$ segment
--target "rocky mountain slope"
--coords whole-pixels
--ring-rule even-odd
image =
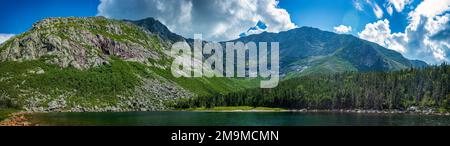
[[[105,19],[97,16],[97,18],[54,18],[46,19],[35,24],[31,30],[8,41],[2,45],[0,60],[5,61],[16,61],[35,60],[44,57],[50,58],[46,62],[59,65],[61,67],[74,67],[78,69],[85,69],[98,66],[104,64],[108,64],[108,60],[107,56],[118,56],[120,59],[145,63],[149,63],[148,58],[159,60],[166,56],[162,52],[157,35],[149,35],[142,29],[133,25],[119,21]]]
[[[163,110],[177,98],[187,98],[198,95],[206,95],[214,93],[224,93],[234,91],[246,87],[247,81],[219,78],[208,79],[204,78],[174,78],[170,72],[170,67],[172,58],[169,53],[169,49],[175,37],[166,34],[170,31],[158,31],[141,27],[126,21],[112,20],[101,17],[93,17],[91,18],[51,18],[35,23],[30,30],[11,39],[0,45],[0,107],[18,107],[30,111],[134,111]],[[157,27],[166,27],[161,24]]]
[[[318,29],[309,27],[303,27],[279,33],[263,33],[240,38],[233,41],[239,41],[246,42],[250,41],[259,42],[279,42],[280,46],[280,64],[282,73],[289,78],[291,77],[318,74],[323,74],[350,71],[360,71],[364,72],[371,71],[387,71],[398,70],[413,67],[423,67],[428,65],[425,62],[416,60],[412,61],[405,58],[399,53],[385,48],[374,43],[366,41],[350,35],[337,34],[330,32],[322,31]]]

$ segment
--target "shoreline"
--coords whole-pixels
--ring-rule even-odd
[[[34,114],[33,112],[19,111],[20,112],[15,112],[8,115],[7,118],[6,118],[1,121],[0,122],[0,126],[40,126],[36,123],[32,123],[29,118],[25,117],[27,116],[25,115]]]
[[[311,113],[345,113],[366,114],[404,114],[425,115],[431,115],[446,116],[450,116],[450,113],[428,112],[405,111],[397,111],[393,110],[389,111],[373,110],[318,110],[298,109],[291,109],[287,110],[171,110],[174,111],[195,112],[290,112]]]
[[[319,110],[297,109],[289,109],[277,110],[279,109],[273,110],[269,109],[261,110],[257,110],[253,109],[249,110],[211,110],[205,109],[203,110],[174,110],[152,111],[144,111],[147,112],[225,112],[223,113],[230,112],[243,113],[250,112],[248,113],[257,112],[281,112],[279,113],[286,112],[311,113],[342,113],[365,114],[399,114],[422,115],[446,116],[450,116],[450,112],[444,113],[424,111],[404,111],[392,110],[388,111],[388,110],[383,111],[379,110]],[[34,123],[29,120],[28,115],[44,113],[89,113],[87,112],[73,112],[69,111],[65,112],[40,112],[18,111],[20,112],[15,112],[8,115],[8,117],[0,121],[0,126],[39,126],[39,123]],[[126,111],[129,112],[143,112],[141,111]],[[109,113],[107,112],[96,112],[99,113]],[[113,113],[121,113],[119,112],[110,112]]]
[[[431,115],[450,116],[450,112],[439,112],[435,110],[431,109],[419,110],[421,109],[407,110],[403,111],[403,110],[381,110],[359,109],[305,109],[289,109],[279,108],[261,107],[239,106],[233,106],[229,107],[219,107],[207,108],[203,107],[183,109],[179,109],[178,111],[195,112],[297,112],[314,113],[318,112],[331,113],[349,113],[372,114],[408,114],[427,115]],[[176,111],[178,110],[173,110]]]

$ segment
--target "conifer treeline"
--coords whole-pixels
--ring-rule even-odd
[[[227,106],[281,107],[283,108],[296,109],[361,109],[390,110],[395,109],[404,110],[410,107],[415,106],[422,108],[433,108],[443,110],[450,110],[449,80],[450,68],[449,64],[443,64],[439,66],[432,66],[422,69],[408,69],[399,71],[389,72],[351,73],[346,73],[322,76],[310,76],[291,79],[281,82],[278,87],[271,89],[254,89],[223,95],[207,96],[181,100],[177,105],[178,108],[202,107]]]

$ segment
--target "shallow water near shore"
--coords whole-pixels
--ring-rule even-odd
[[[178,111],[166,111],[162,112],[126,112],[86,113],[40,113],[28,115],[30,122],[42,125],[67,126],[109,126],[113,125],[120,126],[450,126],[450,116],[425,115],[409,114],[372,114],[350,113],[328,112],[200,112]]]

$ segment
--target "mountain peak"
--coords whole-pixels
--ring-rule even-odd
[[[172,43],[185,40],[183,37],[170,31],[169,28],[158,20],[153,18],[154,17],[150,17],[140,20],[132,21],[134,20],[123,20],[132,23],[138,26],[142,27],[151,32],[158,35],[163,39],[170,40]]]
[[[98,16],[94,17],[51,17],[43,19],[33,24],[32,27],[35,29],[43,28],[45,27],[57,25],[63,25],[69,23],[76,23],[82,20],[102,20],[106,21],[108,20],[106,17],[102,16]]]
[[[70,17],[68,18],[48,18],[34,24],[32,29],[15,37],[13,41],[9,41],[1,45],[0,54],[0,60],[3,61],[7,60],[14,61],[36,60],[44,58],[47,58],[46,62],[58,65],[62,67],[67,67],[71,66],[80,69],[85,69],[109,63],[109,56],[116,56],[122,59],[137,61],[143,63],[148,63],[148,58],[159,60],[163,56],[161,50],[165,46],[157,36],[150,34],[143,29],[133,24],[117,20],[108,19],[103,17],[92,17],[78,18]]]
[[[306,26],[301,26],[303,27],[296,28],[294,29],[303,30],[308,30],[319,31],[323,31],[319,29],[314,27]]]
[[[423,67],[425,63],[418,61],[411,61],[403,57],[400,53],[393,51],[371,42],[363,40],[351,35],[345,35],[321,30],[317,28],[309,27],[301,27],[278,33],[262,33],[240,38],[234,41],[250,42],[248,41],[261,42],[279,42],[280,46],[280,57],[281,69],[283,74],[294,74],[291,76],[328,73],[333,73],[351,71],[387,71],[403,69],[413,67]]]

